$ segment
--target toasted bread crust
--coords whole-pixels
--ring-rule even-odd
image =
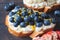
[[[17,37],[21,34],[14,31],[9,28],[8,29],[9,33],[15,35],[13,36],[17,36]]]
[[[6,17],[5,24],[8,28],[9,33],[15,36],[20,37],[28,36],[34,31],[28,32],[30,33],[25,33],[21,32],[19,33],[14,30],[11,29],[9,25],[8,18],[8,14]]]
[[[7,27],[9,26],[8,21],[8,14],[6,17],[5,24]]]

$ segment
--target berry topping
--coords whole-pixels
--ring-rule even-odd
[[[37,12],[34,13],[35,16],[39,16],[39,13]]]
[[[9,12],[9,15],[10,17],[14,15],[15,14],[17,14],[13,12]]]
[[[22,16],[27,16],[28,14],[28,12],[27,11],[23,11],[22,14]]]
[[[25,16],[24,19],[25,22],[29,22],[31,19],[31,17],[29,16]]]
[[[26,27],[28,25],[24,22],[21,22],[20,25],[22,27]]]
[[[50,25],[50,20],[44,20],[44,25],[47,25],[45,26]]]
[[[52,23],[56,24],[54,23],[56,23],[56,19],[54,17],[52,20]]]
[[[19,24],[19,22],[15,22],[13,23],[14,27],[17,27]]]
[[[36,25],[36,27],[41,27],[43,23],[41,22],[37,22]]]
[[[14,2],[12,2],[10,3],[6,5],[5,5],[4,9],[7,11],[12,11],[10,10],[14,9],[15,5],[16,6]]]
[[[16,8],[11,11],[15,13],[20,10],[17,8]]]
[[[55,10],[54,15],[58,16],[59,18],[60,16],[60,10]]]
[[[26,27],[27,25],[35,25],[36,27],[41,27],[44,24],[46,26],[50,25],[52,23],[55,24],[56,22],[55,18],[53,18],[51,19],[50,15],[45,13],[41,13],[40,15],[39,12],[33,12],[33,10],[30,9],[26,9],[26,8],[21,8],[19,6],[17,6],[9,13],[9,15],[11,17],[9,20],[10,20],[10,22],[13,22],[14,26],[17,27],[19,24],[21,27]],[[59,11],[58,11],[58,14],[59,14]],[[56,13],[56,12],[55,12]],[[14,17],[14,18],[13,18]],[[50,19],[51,19],[51,20]],[[51,22],[52,21],[52,22]]]
[[[20,17],[22,16],[18,16],[17,18],[16,16],[16,22],[22,22],[24,20]]]
[[[36,16],[33,14],[31,14],[30,17],[33,18]]]
[[[42,13],[41,16],[43,18],[48,19],[49,17],[50,16],[45,13]]]
[[[14,22],[14,18],[12,16],[9,20],[10,22]]]
[[[15,6],[15,9],[19,9],[21,7],[19,6]]]
[[[40,21],[38,16],[35,16],[34,19],[34,21],[39,22]]]

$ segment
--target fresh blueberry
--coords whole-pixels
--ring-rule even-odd
[[[55,10],[54,15],[58,16],[59,18],[60,16],[60,10]]]
[[[14,15],[15,13],[11,11],[10,13],[9,11],[9,15],[10,17]]]
[[[22,22],[24,20],[20,17],[22,16],[17,16],[16,18],[16,22]]]
[[[23,11],[22,14],[22,16],[27,16],[28,14],[28,12],[27,11]]]
[[[43,23],[41,22],[37,22],[36,25],[36,27],[41,27]]]
[[[15,8],[11,11],[15,13],[20,10],[17,8]]]
[[[21,7],[19,6],[15,6],[15,9],[19,9]]]
[[[22,27],[26,27],[28,25],[24,22],[21,22],[20,25]]]
[[[30,17],[33,18],[36,16],[33,14],[31,14]]]
[[[44,20],[44,25],[47,25],[45,26],[50,25],[50,21],[48,20]]]
[[[14,18],[12,16],[9,20],[10,22],[14,22]]]
[[[46,19],[49,18],[49,15],[45,14],[47,13],[43,13],[42,12],[41,17]]]
[[[39,16],[39,13],[37,12],[34,13],[35,16]]]
[[[35,16],[34,19],[34,21],[39,22],[40,21],[38,16]]]
[[[14,2],[10,2],[12,3],[7,3],[9,4],[5,5],[4,9],[7,11],[12,11],[10,10],[14,9],[15,5],[16,6]]]
[[[8,5],[9,4],[5,5],[4,9],[7,11],[10,11],[12,9],[8,7],[10,6]]]
[[[17,27],[19,24],[19,22],[15,22],[13,23],[14,27]]]
[[[31,19],[31,17],[29,16],[25,16],[24,19],[25,22],[29,22]]]
[[[54,17],[52,20],[52,23],[56,24],[54,23],[56,23],[56,19]]]

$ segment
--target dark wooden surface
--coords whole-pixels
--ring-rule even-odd
[[[31,38],[27,37],[19,38],[21,37],[18,38],[14,36],[13,36],[9,33],[5,24],[5,18],[8,13],[8,11],[7,13],[4,9],[5,4],[9,3],[10,2],[15,2],[16,4],[21,6],[22,8],[23,5],[22,0],[0,0],[0,40],[33,40]]]

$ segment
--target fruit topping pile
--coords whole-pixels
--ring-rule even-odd
[[[13,22],[13,24],[16,28],[19,24],[21,27],[26,27],[28,25],[35,25],[36,27],[40,27],[44,24],[46,26],[50,25],[51,23],[55,24],[56,22],[55,18],[53,18],[49,15],[43,12],[34,11],[31,9],[23,8],[25,7],[21,8],[21,7],[14,4],[14,3],[10,3],[8,4],[4,7],[6,11],[9,11],[9,20],[12,24]],[[55,11],[55,14],[59,14],[59,11]]]
[[[50,25],[51,23],[55,24],[56,22],[55,18],[51,18],[50,15],[47,14],[43,12],[37,12],[36,10],[36,12],[31,9],[23,8],[18,7],[20,6],[15,6],[15,8],[9,12],[9,18],[10,16],[9,20],[12,24],[13,22],[13,24],[16,28],[19,24],[21,27],[26,27],[28,25],[35,25],[36,27],[40,27],[44,24],[46,26]]]

